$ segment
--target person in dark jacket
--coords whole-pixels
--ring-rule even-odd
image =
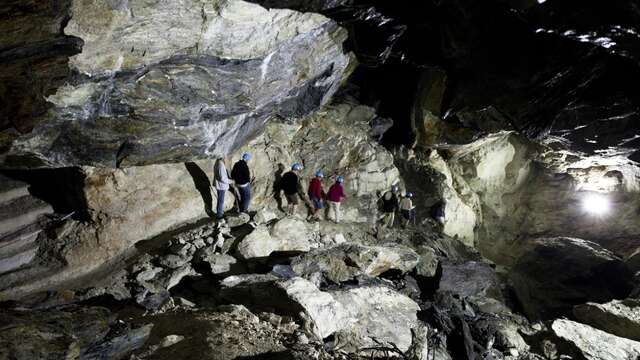
[[[329,205],[330,210],[334,213],[334,222],[339,224],[340,218],[340,205],[343,199],[346,198],[343,187],[344,179],[342,176],[338,176],[335,183],[331,186],[327,194],[327,201]]]
[[[301,188],[300,182],[299,178],[297,174],[302,170],[302,165],[298,163],[294,163],[290,172],[285,173],[280,181],[280,188],[284,193],[287,200],[287,212],[290,216],[294,214],[301,198],[300,194],[302,193]]]
[[[394,224],[395,217],[395,213],[398,211],[399,203],[397,195],[398,191],[398,186],[393,185],[390,191],[388,191],[384,194],[380,200],[381,204],[381,209],[383,214],[382,221],[382,229],[388,228],[392,228]]]
[[[323,171],[317,171],[314,178],[310,182],[307,194],[313,205],[312,214],[309,218],[309,220],[320,220],[320,210],[324,208],[324,199],[326,195],[324,192],[322,185],[322,180],[324,177]]]
[[[251,199],[251,174],[247,163],[251,159],[251,155],[248,153],[244,153],[239,161],[235,163],[232,169],[231,177],[234,181],[240,195],[240,199],[239,212],[247,212],[249,208]]]

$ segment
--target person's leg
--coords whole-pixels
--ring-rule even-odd
[[[339,223],[340,221],[340,203],[335,203],[335,215],[336,223]]]
[[[251,185],[248,185],[240,189],[241,195],[241,212],[248,212],[249,206],[250,206],[251,196]]]
[[[223,218],[224,212],[224,206],[225,190],[217,190],[217,199],[216,218],[219,220]]]

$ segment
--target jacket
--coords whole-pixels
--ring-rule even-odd
[[[228,176],[226,168],[223,162],[216,163],[217,166],[214,167],[214,183],[216,190],[221,190],[225,191],[229,189],[230,182]]]
[[[231,174],[232,179],[234,180],[236,184],[240,186],[248,184],[251,180],[250,175],[250,171],[246,161],[240,160],[234,164]]]
[[[398,200],[395,194],[391,193],[392,192],[388,192],[382,197],[381,202],[382,202],[381,206],[381,210],[385,213],[390,213],[395,212],[398,208]],[[391,198],[387,199],[387,194],[391,194]]]
[[[293,195],[298,193],[300,186],[298,177],[293,171],[289,171],[283,175],[280,181],[280,187],[283,192],[287,195]]]
[[[344,194],[344,190],[342,185],[338,183],[334,183],[330,188],[328,193],[327,196],[327,200],[333,202],[340,202],[347,196]]]
[[[308,190],[308,194],[310,198],[321,199],[325,196],[324,192],[322,188],[322,184],[320,180],[317,178],[313,178],[310,182]]]

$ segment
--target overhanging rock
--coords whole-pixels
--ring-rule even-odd
[[[84,40],[83,52],[70,59],[70,66],[76,75],[47,99],[53,106],[44,119],[29,134],[14,138],[7,152],[0,156],[0,167],[57,167],[83,165],[113,167],[184,161],[229,153],[243,145],[262,130],[269,118],[275,115],[287,118],[296,118],[309,113],[328,101],[349,72],[350,56],[343,53],[342,43],[347,32],[322,15],[284,10],[270,10],[238,0],[224,1],[187,0],[178,2],[158,2],[151,4],[141,0],[115,3],[74,1],[71,8],[71,19],[64,32]]]

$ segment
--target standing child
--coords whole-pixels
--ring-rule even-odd
[[[400,202],[400,211],[402,216],[405,221],[403,225],[406,228],[411,221],[415,224],[415,207],[412,202],[413,193],[407,192],[404,198]]]
[[[327,201],[329,205],[330,212],[334,212],[334,222],[339,224],[340,218],[340,204],[343,199],[346,198],[343,187],[344,179],[342,176],[338,176],[335,183],[331,186],[327,195]]]
[[[314,178],[310,182],[308,190],[308,195],[312,203],[313,207],[313,212],[308,220],[320,220],[320,210],[324,208],[324,203],[323,205],[325,195],[324,191],[322,187],[322,180],[324,176],[323,172],[319,170],[316,173]]]

